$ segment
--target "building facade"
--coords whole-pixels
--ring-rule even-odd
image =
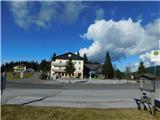
[[[84,59],[81,57],[73,53],[69,52],[64,54],[63,54],[55,57],[53,61],[51,63],[51,78],[57,78],[55,77],[62,78],[67,78],[71,77],[78,78],[83,78],[84,74],[83,72],[84,70]],[[72,63],[74,64],[75,69],[74,73],[69,76],[70,75],[66,73],[65,68],[70,58],[72,59]]]
[[[26,66],[24,65],[18,65],[13,67],[14,72],[25,72],[26,70]]]

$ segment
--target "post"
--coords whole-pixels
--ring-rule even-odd
[[[2,96],[4,89],[5,91],[6,85],[6,83],[7,75],[4,71],[1,75],[1,94]]]
[[[143,81],[141,77],[140,80],[140,98],[144,97],[143,96],[143,91],[142,87],[143,85]],[[140,109],[143,110],[143,106],[141,101],[140,104]]]
[[[155,67],[154,74],[156,77],[156,68],[157,68],[155,63]]]
[[[154,92],[151,92],[151,112],[154,117],[155,115],[155,105]]]

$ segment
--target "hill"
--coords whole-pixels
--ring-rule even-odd
[[[151,66],[151,67],[146,68],[148,72],[148,73],[153,74],[155,74],[155,66]],[[160,77],[160,66],[156,66],[156,76]]]

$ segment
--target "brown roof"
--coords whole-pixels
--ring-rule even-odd
[[[137,78],[141,78],[141,77],[152,80],[158,79],[158,77],[148,73],[146,73],[144,74],[138,75]]]
[[[63,59],[68,60],[69,58],[68,56],[70,53],[72,60],[84,60],[84,58],[75,54],[71,52],[66,53],[61,55],[56,56],[55,59]]]

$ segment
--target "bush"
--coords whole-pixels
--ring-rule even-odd
[[[49,78],[50,77],[46,74],[48,73],[43,73],[45,72],[41,73],[40,78],[40,79],[44,80]]]

